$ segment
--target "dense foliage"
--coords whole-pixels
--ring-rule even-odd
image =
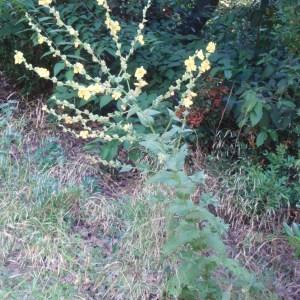
[[[222,4],[212,18],[213,8],[208,10],[208,16],[195,17],[200,6],[194,1],[156,1],[147,14],[147,1],[111,1],[109,11],[106,1],[56,1],[56,9],[48,7],[51,1],[31,1],[15,0],[0,5],[0,41],[4,46],[0,52],[0,56],[7,61],[6,70],[13,75],[21,73],[26,84],[31,76],[28,70],[38,75],[33,82],[46,84],[44,79],[49,80],[51,97],[44,109],[63,130],[87,141],[86,150],[98,155],[101,163],[125,172],[131,170],[133,160],[141,171],[158,174],[150,177],[150,184],[172,187],[174,199],[168,201],[159,192],[156,201],[162,201],[167,205],[168,229],[164,251],[167,259],[176,260],[177,266],[168,271],[165,293],[177,299],[219,299],[237,295],[242,288],[245,298],[252,294],[255,286],[249,274],[227,257],[222,239],[226,226],[206,208],[213,200],[211,196],[202,195],[200,204],[191,200],[199,185],[204,184],[203,173],[187,174],[185,167],[188,155],[187,144],[200,140],[202,146],[212,145],[216,132],[231,131],[235,139],[247,144],[257,156],[254,163],[246,164],[238,160],[227,173],[230,178],[242,173],[244,180],[240,190],[235,189],[233,195],[249,201],[239,205],[246,208],[246,215],[259,215],[285,207],[296,208],[299,204],[299,183],[300,109],[299,1],[263,1],[259,4],[237,3],[228,7]],[[293,243],[298,243],[298,228],[291,231],[286,226]],[[138,161],[146,154],[154,159],[148,164]],[[18,50],[14,57],[17,68],[11,66],[13,48]],[[121,148],[129,156],[124,159],[120,158]],[[219,278],[214,275],[222,269],[225,275]],[[269,151],[264,154],[258,153],[262,146]],[[214,7],[219,1],[211,1]],[[33,49],[28,42],[35,44]]]
[[[200,48],[213,36],[218,43],[218,51],[213,58],[215,66],[211,72],[209,81],[197,86],[200,92],[193,108],[188,117],[190,126],[198,131],[198,135],[206,139],[213,137],[217,129],[230,129],[238,132],[241,128],[243,140],[253,147],[258,147],[264,144],[270,147],[280,141],[290,145],[292,149],[297,149],[299,144],[299,68],[299,2],[286,0],[275,2],[269,1],[269,6],[249,5],[239,2],[235,5],[227,8],[221,5],[216,15],[201,31],[194,35],[192,15],[196,13],[195,2],[178,1],[156,1],[149,13],[150,20],[145,35],[145,46],[137,51],[130,61],[129,69],[132,70],[142,63],[148,70],[149,90],[155,90],[158,94],[165,90],[182,72],[181,62],[195,49]],[[36,15],[42,25],[50,29],[49,33],[58,45],[63,43],[61,39],[65,38],[63,33],[54,28],[54,23],[46,17],[40,16],[34,1],[15,0],[9,3],[1,4],[1,29],[0,39],[4,45],[1,49],[2,60],[12,61],[12,49],[16,47],[31,55],[34,61],[42,47],[37,44],[36,35],[27,30],[28,26],[25,22],[15,22],[22,17],[22,7],[26,6],[32,14]],[[80,31],[82,39],[92,44],[98,55],[104,55],[114,69],[118,68],[118,62],[114,58],[114,45],[108,37],[102,18],[103,12],[96,9],[94,1],[81,2],[75,1],[57,1],[58,8],[66,22]],[[121,22],[123,30],[121,38],[125,49],[129,46],[126,42],[134,33],[144,1],[115,1],[111,3],[112,10]],[[63,71],[63,63],[57,60],[54,72],[61,77],[72,78],[72,73]],[[71,92],[62,88],[55,92],[70,98],[74,96]],[[47,54],[43,56],[44,65],[47,66],[54,61]],[[74,55],[86,59],[82,49],[78,49]],[[146,94],[141,102],[146,102],[156,95]],[[29,36],[36,45],[33,54],[29,43]],[[173,105],[179,103],[176,94],[171,101]],[[63,51],[70,49],[70,45],[66,44]],[[25,72],[21,78],[32,76]],[[16,72],[15,68],[9,67],[9,71]],[[178,114],[182,114],[182,109]]]
[[[26,19],[30,27],[35,32],[37,44],[47,44],[51,57],[62,60],[56,64],[52,73],[40,63],[36,66],[31,64],[21,51],[15,50],[15,64],[22,65],[28,70],[34,72],[42,79],[49,80],[57,87],[49,105],[44,105],[43,110],[56,119],[64,131],[71,133],[76,137],[85,140],[92,140],[95,148],[102,158],[97,158],[102,165],[119,168],[123,165],[119,160],[115,160],[120,144],[127,149],[142,147],[155,157],[156,164],[161,171],[150,179],[153,184],[175,187],[173,200],[167,203],[162,193],[159,200],[167,204],[166,226],[171,230],[167,233],[164,252],[168,259],[175,259],[179,263],[166,275],[169,279],[163,293],[177,299],[196,299],[200,297],[218,299],[229,293],[226,288],[230,286],[230,294],[241,289],[246,298],[254,287],[251,276],[236,263],[228,258],[222,239],[224,228],[223,222],[207,210],[209,199],[201,204],[194,203],[191,199],[199,184],[204,183],[204,176],[201,172],[188,176],[184,168],[188,150],[185,140],[190,131],[186,126],[185,118],[177,118],[173,105],[167,112],[165,102],[178,93],[178,106],[188,111],[197,95],[193,90],[201,77],[211,69],[209,58],[215,51],[216,46],[212,41],[203,49],[197,49],[184,60],[184,69],[172,85],[166,88],[154,89],[155,94],[143,91],[147,85],[148,70],[140,63],[132,70],[131,60],[136,50],[145,44],[143,30],[147,21],[147,11],[150,6],[150,0],[144,8],[141,21],[137,25],[136,33],[129,42],[120,35],[122,23],[112,18],[110,9],[106,0],[97,1],[105,26],[106,35],[115,44],[112,50],[119,63],[105,60],[94,43],[81,36],[81,30],[74,24],[70,25],[64,22],[63,14],[51,5],[52,0],[39,0],[40,6],[30,14],[26,13]],[[214,273],[221,269],[226,274],[219,279]],[[151,173],[153,163],[140,169]],[[101,109],[111,103],[111,108],[109,114]],[[154,123],[163,118],[168,120],[162,133],[164,122]],[[122,171],[128,171],[128,165],[123,166]],[[226,280],[234,276],[235,280]]]
[[[299,145],[299,65],[300,59],[299,52],[295,50],[295,46],[299,40],[299,1],[280,1],[265,9],[255,6],[250,7],[237,6],[228,13],[224,13],[217,19],[212,27],[212,31],[222,49],[217,53],[216,61],[219,65],[215,72],[223,71],[225,77],[233,88],[231,97],[225,98],[227,110],[234,119],[237,126],[241,128],[253,147],[260,146],[265,143],[270,146],[278,141],[288,143],[293,149],[298,149]]]

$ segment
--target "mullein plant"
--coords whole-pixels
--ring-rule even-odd
[[[166,205],[166,239],[162,252],[172,265],[167,275],[166,293],[177,299],[228,299],[233,289],[233,280],[239,279],[237,286],[242,285],[245,296],[240,299],[250,299],[247,295],[252,285],[252,277],[233,260],[227,258],[226,249],[221,237],[226,228],[220,219],[209,212],[205,206],[210,199],[200,201],[200,205],[195,204],[192,200],[198,186],[205,184],[205,175],[201,172],[188,176],[185,171],[185,163],[189,148],[182,143],[182,136],[187,131],[185,118],[178,120],[174,111],[170,111],[170,121],[163,134],[155,134],[154,121],[153,117],[159,112],[160,103],[169,99],[174,95],[181,95],[177,108],[184,108],[187,113],[192,106],[197,95],[194,90],[198,79],[211,68],[209,57],[215,50],[215,44],[211,41],[204,50],[197,50],[184,61],[185,71],[165,93],[156,97],[147,109],[142,109],[138,104],[138,98],[148,84],[146,80],[147,70],[141,65],[131,75],[128,71],[128,61],[138,47],[144,45],[144,32],[147,12],[151,4],[149,0],[143,11],[143,17],[138,26],[136,34],[127,53],[123,52],[119,36],[121,29],[119,22],[111,17],[111,11],[106,0],[97,0],[98,5],[105,11],[105,24],[116,46],[116,56],[120,62],[119,74],[114,75],[104,59],[97,56],[91,45],[81,40],[80,35],[72,26],[65,24],[56,8],[51,5],[53,0],[39,0],[39,4],[49,11],[59,28],[63,28],[71,38],[75,49],[81,46],[91,57],[91,62],[99,66],[100,78],[90,75],[86,66],[80,62],[71,62],[67,55],[63,54],[38,23],[30,15],[26,14],[29,25],[36,32],[38,44],[47,44],[53,56],[61,59],[67,68],[77,75],[75,80],[61,81],[47,69],[29,64],[21,51],[15,51],[15,64],[23,64],[27,69],[35,72],[42,78],[52,81],[54,85],[72,88],[80,100],[88,102],[91,98],[104,95],[109,96],[117,103],[115,110],[103,116],[86,109],[82,109],[64,99],[59,99],[55,96],[51,98],[55,104],[54,108],[45,105],[43,109],[52,116],[56,117],[63,130],[85,140],[99,139],[104,143],[115,141],[120,142],[138,143],[150,153],[156,156],[160,167],[150,179],[148,183],[169,186],[172,196],[169,200],[163,192],[157,191],[157,201],[164,201]],[[150,129],[153,134],[138,134],[130,120],[132,115],[137,115],[141,124]],[[107,161],[100,158],[96,160],[107,166],[119,168],[123,165],[118,161]],[[226,268],[229,272],[227,277],[215,276],[217,270]],[[173,126],[170,130],[173,121],[182,122],[181,126]],[[225,293],[223,280],[226,284]],[[174,129],[176,133],[173,137]]]
[[[21,51],[15,51],[15,63],[24,65],[26,69],[34,72],[41,78],[51,81],[54,85],[73,89],[79,99],[87,102],[93,97],[108,95],[118,104],[114,111],[103,116],[92,112],[86,109],[80,109],[65,99],[58,99],[55,95],[51,98],[56,105],[54,107],[43,106],[43,110],[56,118],[63,131],[68,132],[81,139],[97,139],[104,143],[113,141],[134,143],[140,139],[135,131],[133,124],[128,121],[129,117],[136,114],[143,125],[152,128],[151,119],[147,124],[142,120],[150,111],[150,114],[158,108],[161,102],[167,100],[176,93],[181,95],[178,106],[183,107],[188,110],[192,107],[194,98],[198,95],[193,91],[198,79],[211,68],[209,57],[215,50],[215,44],[211,41],[207,46],[206,51],[198,50],[185,60],[185,72],[165,93],[156,97],[148,109],[142,110],[136,101],[148,84],[145,78],[147,71],[143,66],[138,67],[132,75],[128,71],[128,62],[137,48],[144,45],[144,30],[147,20],[147,12],[151,4],[151,0],[149,0],[143,10],[142,20],[138,25],[136,34],[130,44],[130,49],[125,54],[122,50],[122,44],[119,37],[121,30],[121,24],[112,18],[110,9],[106,0],[96,0],[98,5],[105,11],[105,24],[116,47],[116,55],[120,63],[120,69],[118,74],[112,74],[111,70],[104,59],[96,55],[91,44],[83,42],[78,31],[63,21],[59,12],[52,4],[53,0],[38,0],[39,5],[48,10],[58,27],[66,31],[72,42],[75,51],[79,46],[86,51],[91,57],[90,63],[97,64],[101,78],[90,75],[85,65],[80,62],[72,62],[67,55],[63,54],[43,28],[30,14],[26,13],[26,17],[29,25],[36,34],[38,43],[47,45],[53,57],[61,59],[67,69],[71,69],[76,76],[73,80],[60,81],[56,76],[52,76],[48,69],[30,64]],[[120,161],[107,161],[100,159],[101,163],[114,167],[121,167]],[[90,125],[96,123],[100,126],[95,127]]]

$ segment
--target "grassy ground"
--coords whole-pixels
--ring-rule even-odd
[[[155,192],[149,186],[145,187],[139,180],[135,179],[133,183],[119,177],[109,178],[93,160],[82,149],[82,145],[68,136],[63,136],[53,127],[46,123],[39,105],[24,114],[17,109],[19,102],[8,101],[0,103],[0,299],[15,300],[107,299],[116,300],[159,299],[166,279],[166,274],[172,263],[163,259],[161,251],[165,236],[165,208],[163,204],[151,201]],[[217,195],[220,200],[220,207],[215,210],[229,224],[229,234],[225,238],[230,255],[240,261],[265,284],[266,289],[259,299],[296,299],[300,293],[300,263],[282,231],[282,221],[269,216],[262,216],[263,220],[244,218],[244,212],[234,204],[248,200],[235,197],[236,190],[229,189],[221,175],[211,172],[201,154],[196,153],[192,163],[196,169],[205,168],[208,174],[208,191]],[[239,183],[243,181],[241,177],[236,177]]]
[[[300,298],[300,258],[297,254],[297,247],[293,247],[283,226],[284,223],[300,223],[299,209],[276,208],[273,204],[280,204],[288,197],[290,188],[284,179],[284,172],[276,174],[267,170],[267,172],[253,164],[246,157],[239,162],[234,163],[224,159],[224,153],[218,150],[206,160],[202,166],[210,175],[210,186],[218,198],[220,203],[218,213],[229,226],[226,241],[232,257],[239,260],[247,269],[252,271],[268,290],[273,292],[280,299],[292,300]],[[275,168],[283,165],[280,159],[280,164],[271,166]],[[263,208],[258,212],[258,207]]]
[[[108,184],[104,177],[95,172],[96,168],[80,153],[68,153],[68,147],[63,147],[56,136],[38,136],[36,130],[26,130],[28,124],[23,118],[13,119],[12,105],[2,104],[0,122],[0,276],[0,299],[35,299],[154,299],[160,293],[163,267],[160,257],[160,250],[164,237],[164,206],[150,202],[152,190],[142,189],[137,185],[131,197],[124,197],[120,192],[118,200],[106,197],[99,191]]]

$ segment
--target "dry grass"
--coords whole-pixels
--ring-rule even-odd
[[[0,299],[34,300],[45,299],[87,299],[154,299],[160,295],[164,281],[163,273],[164,269],[160,251],[164,238],[164,205],[151,201],[154,191],[136,184],[130,189],[131,197],[125,197],[125,193],[121,193],[124,184],[119,184],[119,198],[115,192],[113,199],[100,193],[92,193],[84,179],[93,177],[95,182],[105,190],[112,189],[111,182],[105,178],[90,158],[81,151],[81,145],[70,143],[65,139],[60,143],[61,139],[54,139],[54,145],[57,141],[64,151],[58,155],[63,156],[63,160],[52,160],[48,163],[50,154],[36,156],[36,152],[48,143],[50,130],[39,122],[44,130],[30,130],[26,118],[4,115],[2,110],[1,118],[3,124],[0,130],[0,284]]]
[[[283,222],[288,220],[289,216],[289,211],[269,211],[262,215],[249,214],[246,208],[250,205],[247,198],[240,196],[246,193],[238,193],[237,190],[242,189],[245,183],[242,175],[236,174],[230,178],[226,179],[227,174],[216,170],[203,154],[200,150],[196,151],[192,161],[193,168],[207,170],[207,183],[205,192],[215,195],[218,200],[218,207],[215,208],[216,213],[229,225],[229,230],[225,240],[230,256],[235,259],[240,261],[246,268],[254,273],[260,281],[264,283],[266,287],[266,292],[271,292],[271,299],[277,295],[280,299],[289,300],[300,299],[300,260],[295,256],[295,252],[289,243],[287,237],[283,231]],[[213,166],[222,163],[222,159],[217,155],[213,157]],[[230,190],[226,183],[229,179],[232,183]],[[267,299],[266,295],[263,299]]]

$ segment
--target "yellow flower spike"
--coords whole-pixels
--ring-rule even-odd
[[[80,46],[80,42],[77,38],[74,42],[74,47],[77,48]]]
[[[138,35],[137,37],[137,41],[142,45],[144,45],[144,39],[143,35]]]
[[[199,69],[201,73],[205,73],[206,71],[210,70],[211,67],[210,62],[210,61],[206,59],[207,60],[205,60],[202,62],[200,67],[199,68]]]
[[[38,3],[39,5],[44,6],[49,6],[52,2],[52,0],[39,0]]]
[[[118,21],[114,21],[110,19],[106,19],[105,23],[107,27],[111,32],[111,33],[113,36],[117,36],[118,33],[121,29],[120,25]]]
[[[145,80],[141,80],[133,84],[138,88],[142,88],[148,85],[148,84]]]
[[[147,72],[144,68],[143,66],[138,68],[137,67],[135,74],[136,79],[139,81],[141,81],[143,77],[147,74]]]
[[[114,91],[116,92],[113,92],[112,97],[114,100],[117,100],[121,98],[122,94],[122,93],[118,91]]]
[[[184,107],[189,108],[193,105],[193,101],[192,101],[191,97],[187,96],[183,99],[182,104]]]
[[[105,89],[103,85],[99,84],[94,84],[89,86],[88,87],[88,91],[90,91],[90,93],[95,94],[104,93],[105,91]]]
[[[207,46],[206,51],[209,53],[214,53],[216,49],[216,44],[213,42],[209,42],[209,44]]]
[[[74,73],[75,74],[84,74],[85,72],[84,66],[80,63],[78,61],[76,64],[75,63],[73,67]]]
[[[205,58],[205,57],[202,50],[199,50],[197,53],[197,57],[201,60],[203,61]]]
[[[39,35],[38,38],[38,44],[42,44],[45,43],[46,39],[47,38],[41,35]]]
[[[190,72],[196,71],[197,68],[196,67],[195,61],[193,57],[190,56],[186,61],[185,59],[185,64],[187,72],[192,73]]]
[[[42,78],[48,79],[50,77],[50,73],[46,68],[36,67],[35,66],[34,71]]]
[[[15,54],[14,58],[15,60],[15,64],[22,64],[24,61],[24,56],[22,52],[18,51],[16,51]]]
[[[89,131],[87,130],[82,130],[81,132],[80,130],[79,137],[81,137],[83,139],[87,139],[89,136]]]
[[[68,116],[64,118],[64,120],[66,124],[72,124],[73,122],[73,118],[69,116]]]
[[[82,87],[80,89],[79,87],[78,93],[78,97],[83,99],[87,101],[88,100],[91,98],[92,94],[89,90],[88,88]]]
[[[103,6],[105,2],[105,0],[97,0],[97,2],[99,6]]]
[[[191,91],[189,95],[190,95],[190,97],[194,98],[194,97],[198,96],[196,95],[198,94]]]

